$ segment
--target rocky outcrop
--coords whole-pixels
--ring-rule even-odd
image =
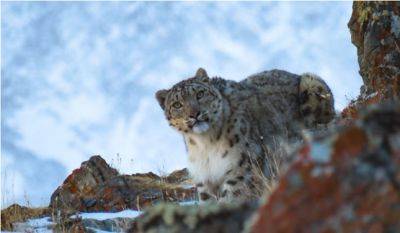
[[[400,105],[388,104],[378,107],[373,106],[361,116],[362,119],[341,129],[322,140],[306,144],[298,154],[298,159],[280,181],[276,190],[270,197],[269,201],[258,210],[257,216],[251,232],[257,233],[266,232],[388,232],[397,232],[400,228]]]
[[[52,214],[59,215],[61,211],[66,214],[74,213],[78,210],[86,210],[88,206],[92,205],[90,198],[95,196],[97,192],[97,188],[118,175],[118,171],[112,168],[99,156],[92,156],[89,160],[82,163],[80,168],[74,170],[66,179],[61,186],[58,187],[51,197],[50,208],[58,211]]]
[[[358,59],[360,68],[360,74],[363,78],[364,84],[361,89],[360,96],[347,107],[344,110],[342,115],[346,117],[357,117],[359,110],[365,106],[370,104],[379,102],[386,99],[395,99],[399,100],[400,96],[400,2],[388,2],[384,1],[380,2],[373,2],[355,1],[353,4],[353,12],[350,20],[348,24],[351,34],[352,42],[357,48]]]
[[[117,219],[100,221],[92,219],[71,219],[70,215],[81,212],[115,212],[127,209],[137,210],[141,210],[146,207],[161,202],[179,202],[196,200],[196,191],[191,183],[187,169],[177,170],[166,176],[159,176],[151,172],[142,174],[122,175],[116,170],[108,165],[104,159],[99,156],[93,156],[87,161],[83,162],[79,168],[74,170],[54,192],[52,195],[49,207],[39,209],[37,208],[29,208],[17,205],[13,205],[1,211],[1,230],[30,229],[33,227],[24,222],[29,219],[38,218],[46,216],[50,216],[57,223],[52,226],[55,231],[86,232],[91,229],[98,229],[102,230],[113,229],[118,229],[125,231],[130,228],[133,220],[128,218],[124,219]]]
[[[53,194],[51,198],[50,207],[53,211],[53,217],[63,217],[78,212],[84,212],[105,211],[114,212],[126,209],[130,209],[139,210],[149,205],[162,201],[186,201],[195,199],[195,188],[189,185],[188,176],[186,169],[177,171],[166,177],[160,177],[153,173],[126,175],[120,175],[116,170],[112,168],[99,156],[93,156],[87,161],[82,163],[81,167],[73,171],[64,182]]]
[[[175,183],[169,183],[160,179],[155,179],[131,176],[129,175],[121,175],[114,178],[102,185],[98,187],[96,195],[92,198],[85,198],[90,203],[85,206],[87,211],[91,212],[94,211],[109,211],[113,212],[125,209],[141,210],[145,207],[156,203],[162,201],[178,202],[179,201],[189,201],[195,199],[195,188],[184,188],[181,184]]]

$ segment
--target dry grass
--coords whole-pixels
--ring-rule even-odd
[[[12,230],[13,225],[11,224],[18,222],[23,222],[29,219],[42,217],[48,215],[49,215],[49,210],[47,207],[43,208],[30,208],[21,206],[17,204],[14,204],[1,211],[1,231],[8,230],[8,231]]]
[[[251,168],[254,175],[254,181],[247,186],[247,193],[243,194],[251,199],[259,199],[261,196],[267,200],[269,196],[275,189],[279,181],[280,176],[285,173],[288,167],[292,162],[294,158],[292,156],[297,149],[301,141],[294,142],[288,143],[283,140],[277,139],[269,145],[274,145],[269,147],[265,144],[262,145],[264,153],[265,165],[267,167],[264,167],[255,160],[251,160]],[[250,153],[248,157],[253,157]]]

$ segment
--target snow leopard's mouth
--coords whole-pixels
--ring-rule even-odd
[[[194,125],[192,127],[193,132],[200,134],[205,132],[209,129],[209,125],[208,122],[202,121],[196,121]]]
[[[207,118],[203,120],[193,119],[193,118],[188,121],[187,122],[189,128],[195,133],[201,134],[202,133],[206,132],[209,128],[209,122],[208,116]]]

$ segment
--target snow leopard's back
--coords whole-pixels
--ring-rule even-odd
[[[325,124],[331,121],[335,115],[334,106],[334,101],[332,93],[328,85],[318,76],[310,73],[306,73],[302,75],[298,75],[281,70],[275,70],[266,71],[252,75],[241,82],[242,84],[255,87],[265,94],[266,98],[268,98],[270,102],[279,104],[280,102],[284,101],[288,102],[285,106],[289,108],[281,110],[287,116],[303,124],[307,127],[312,127],[318,124]]]

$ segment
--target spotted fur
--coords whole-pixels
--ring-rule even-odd
[[[306,73],[301,76],[301,80],[299,86],[300,113],[302,114],[304,124],[309,127],[313,126],[317,124],[325,124],[331,121],[335,115],[334,108],[334,101],[332,93],[329,87],[321,78],[314,74]]]
[[[248,200],[256,197],[255,184],[260,184],[258,171],[266,176],[270,176],[276,173],[269,162],[268,157],[277,147],[281,141],[286,141],[299,137],[299,123],[304,122],[302,110],[300,106],[300,94],[307,90],[301,77],[282,71],[275,71],[265,72],[251,76],[240,83],[219,78],[209,78],[205,70],[200,68],[194,77],[181,81],[168,90],[161,90],[156,93],[156,97],[165,114],[171,126],[183,134],[189,155],[189,170],[197,187],[200,201],[216,201]],[[309,105],[311,101],[305,101],[304,106]],[[327,91],[321,92],[324,96]],[[315,112],[315,107],[311,110]]]

